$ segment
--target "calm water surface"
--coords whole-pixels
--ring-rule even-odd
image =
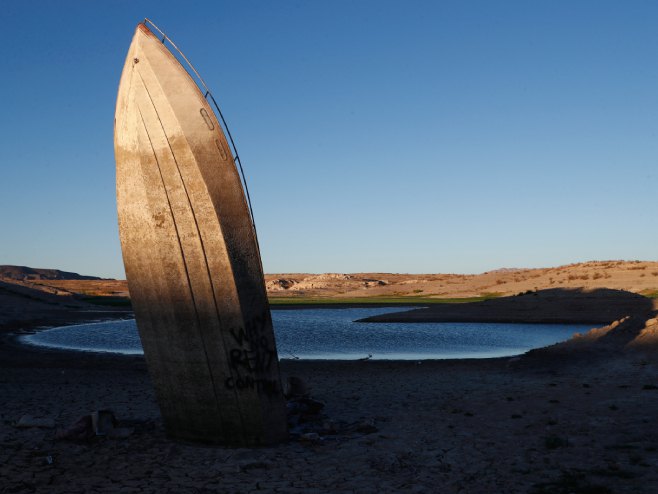
[[[278,350],[280,358],[324,359],[358,359],[371,355],[373,359],[414,359],[485,358],[516,355],[540,347],[568,339],[575,333],[588,330],[592,326],[576,325],[485,323],[355,323],[354,320],[388,312],[399,312],[405,308],[273,310],[272,314]],[[37,345],[66,349],[134,354],[143,354],[134,319],[59,327],[24,337],[26,342]]]

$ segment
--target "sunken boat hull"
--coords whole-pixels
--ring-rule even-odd
[[[115,144],[117,199],[120,237],[126,274],[144,353],[168,434],[175,438],[233,445],[273,444],[286,438],[285,404],[280,384],[278,360],[256,237],[240,178],[222,128],[196,83],[169,50],[144,24],[139,24],[132,41],[120,81],[115,118]]]

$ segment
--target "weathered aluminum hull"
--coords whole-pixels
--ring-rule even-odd
[[[169,436],[232,445],[270,444],[286,438],[285,404],[280,384],[278,361],[260,259],[250,214],[233,158],[216,117],[191,77],[165,46],[143,23],[139,25],[133,38],[120,81],[115,118],[115,150],[119,229],[126,273],[142,345]]]

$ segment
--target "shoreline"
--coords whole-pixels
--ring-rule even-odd
[[[172,441],[166,435],[143,356],[55,349],[28,345],[15,339],[22,334],[0,327],[0,396],[4,397],[0,426],[0,477],[7,492],[98,493],[215,492],[410,492],[544,494],[556,492],[651,493],[658,491],[658,432],[652,425],[658,413],[658,361],[655,354],[626,351],[627,336],[641,334],[640,316],[597,330],[608,343],[599,345],[593,336],[532,351],[517,357],[407,361],[383,360],[280,360],[282,380],[293,375],[306,381],[312,397],[325,403],[323,421],[332,432],[306,441],[293,437],[287,442],[266,448],[229,448]],[[122,438],[96,437],[83,441],[57,440],[55,431],[69,427],[81,417],[101,409],[111,409],[128,434]],[[27,415],[52,422],[53,428],[16,427],[17,420]],[[109,319],[126,317],[114,312]],[[73,322],[83,323],[80,313]]]
[[[124,357],[143,357],[143,353],[106,350],[87,348],[59,346],[55,344],[44,344],[27,341],[26,337],[48,330],[115,321],[122,321],[135,320],[133,312],[124,312],[123,314],[113,313],[117,317],[109,317],[89,319],[81,319],[69,324],[57,325],[44,325],[7,333],[5,335],[5,341],[18,348],[25,347],[58,352],[71,352]],[[375,361],[397,362],[418,361],[442,361],[449,360],[453,361],[495,359],[506,359],[519,357],[532,350],[538,350],[545,347],[538,347],[508,355],[485,356],[477,357],[438,357],[434,358],[420,356],[412,358],[400,358],[381,356],[377,356],[346,358],[324,358],[280,357],[279,360],[303,361],[307,362],[326,361],[330,362],[337,361],[344,362],[368,360]],[[515,318],[493,321],[486,319],[482,320],[468,319],[457,321],[427,321],[427,323],[448,323],[453,322],[482,323],[527,324],[583,325],[595,327],[599,322],[566,321],[536,321],[528,322]],[[367,309],[386,308],[392,306],[382,305],[375,307],[364,307],[359,304],[345,304],[339,307],[332,306],[310,307],[302,305],[286,308],[286,310],[347,309],[363,308]],[[371,316],[375,318],[385,318],[389,313]],[[393,314],[404,314],[415,309],[409,307],[407,311]],[[372,322],[365,318],[353,322]],[[70,354],[73,358],[76,354]]]
[[[656,365],[625,354],[602,360],[510,358],[415,361],[281,361],[282,377],[299,376],[309,385],[313,397],[325,403],[325,420],[338,432],[311,440],[294,440],[267,448],[231,448],[171,441],[166,437],[143,357],[81,352],[59,351],[9,347],[0,342],[0,393],[7,398],[2,411],[0,442],[4,448],[0,472],[8,492],[230,492],[273,491],[285,493],[320,492],[492,492],[546,494],[550,492],[617,492],[653,493],[658,485],[657,431],[651,426],[658,411],[658,393],[649,388],[658,382]],[[56,430],[68,427],[82,416],[98,409],[112,409],[122,427],[130,427],[130,435],[120,439],[99,437],[77,442],[56,440]],[[54,429],[18,428],[11,424],[25,414],[54,421]],[[8,352],[23,358],[6,360]]]
[[[605,325],[629,315],[649,317],[658,307],[658,302],[643,296],[619,290],[601,289],[590,291],[566,291],[559,289],[546,289],[510,297],[504,297],[465,304],[445,303],[407,311],[373,316],[359,320],[359,322],[378,323],[395,322],[399,323],[410,322],[418,323],[441,322],[499,322],[510,323],[515,322],[530,323],[585,324]]]

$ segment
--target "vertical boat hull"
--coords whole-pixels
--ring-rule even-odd
[[[166,47],[143,23],[139,25],[132,41],[120,81],[115,118],[115,145],[118,216],[123,258],[140,337],[168,434],[176,438],[234,445],[271,444],[286,438],[285,404],[280,384],[278,360],[256,238],[244,193],[229,147],[216,117],[191,77]]]

